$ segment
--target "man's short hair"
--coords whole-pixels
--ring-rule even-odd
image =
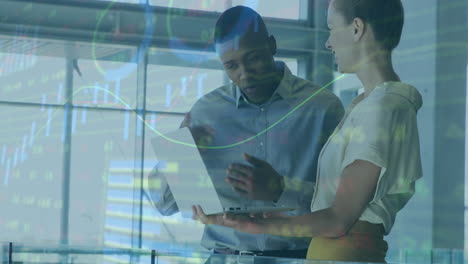
[[[219,17],[215,27],[214,36],[214,40],[215,44],[222,43],[226,41],[241,37],[245,34],[250,32],[255,33],[259,33],[261,37],[265,37],[266,40],[269,35],[265,24],[261,16],[257,12],[250,8],[245,6],[236,6],[226,10],[220,17]]]
[[[377,41],[387,50],[391,51],[398,46],[401,37],[404,20],[404,12],[401,0],[332,0],[335,9],[343,15],[346,23],[350,24],[354,18],[360,18],[371,25]]]

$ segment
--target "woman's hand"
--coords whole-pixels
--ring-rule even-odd
[[[259,217],[255,216],[255,218],[245,214],[238,214],[236,215],[232,214],[206,215],[200,205],[192,206],[193,216],[193,220],[198,220],[204,224],[213,225],[218,225],[228,227],[244,232],[252,233],[256,234],[261,233],[262,229],[262,224]]]
[[[224,222],[224,226],[230,227],[239,231],[254,234],[262,234],[266,233],[266,231],[268,224],[268,220],[262,217],[257,215],[253,217],[251,215],[243,214],[223,214]]]
[[[224,225],[224,220],[223,215],[219,214],[213,215],[206,215],[201,207],[201,206],[198,205],[194,206],[196,205],[192,206],[192,211],[193,215],[192,218],[193,220],[197,220],[203,223],[204,224],[211,225],[209,224],[216,225]]]
[[[288,216],[277,213],[270,213],[250,214],[252,215],[244,214],[234,214],[212,215],[206,215],[201,207],[197,205],[192,207],[194,219],[198,220],[205,224],[210,224],[219,225],[235,229],[239,231],[248,233],[257,234],[261,234],[268,233],[269,226],[274,227],[277,221],[281,222],[287,221]]]

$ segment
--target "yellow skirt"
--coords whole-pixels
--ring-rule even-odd
[[[307,254],[307,259],[338,261],[369,262],[379,262],[384,263],[388,247],[387,242],[383,239],[384,233],[384,229],[382,225],[373,224],[363,221],[358,221],[345,236],[337,238],[330,238],[316,237],[312,238]]]

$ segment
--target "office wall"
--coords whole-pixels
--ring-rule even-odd
[[[424,177],[417,182],[416,194],[399,215],[394,228],[388,239],[393,253],[391,259],[429,261],[431,257],[428,251],[432,248],[463,248],[464,213],[465,171],[466,64],[466,1],[459,1],[413,0],[403,1],[406,13],[406,20],[402,40],[394,55],[395,66],[402,79],[417,87],[422,94],[424,103],[418,115],[418,123],[420,134]],[[404,255],[395,253],[402,249],[407,251]]]
[[[401,42],[394,54],[394,61],[396,69],[402,80],[415,86],[423,97],[423,105],[418,114],[418,120],[423,168],[423,177],[417,182],[416,193],[404,209],[399,213],[393,230],[388,239],[390,246],[390,250],[396,250],[408,248],[422,250],[431,248],[432,244],[433,190],[432,190],[434,174],[434,134],[435,122],[434,117],[435,111],[434,107],[435,101],[436,79],[436,48],[437,8],[436,10],[437,0],[403,0],[405,11],[405,24]]]

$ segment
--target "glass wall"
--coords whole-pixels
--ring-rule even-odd
[[[194,67],[184,67],[157,65],[148,65],[147,93],[147,106],[149,110],[156,111],[185,113],[189,111],[192,105],[203,95],[225,84],[225,76],[224,71],[220,69],[216,70],[212,69],[201,69]]]
[[[466,183],[468,183],[468,167],[466,164],[468,164],[468,142],[465,143],[465,217],[464,221],[465,225],[465,232],[464,237],[465,249],[468,249],[468,191],[466,187]],[[466,112],[466,122],[467,126],[465,129],[465,138],[468,138],[468,105],[467,103]],[[468,95],[468,59],[467,57],[467,62],[466,77],[467,80],[466,85],[466,90]],[[468,24],[468,20],[467,18],[467,22]]]
[[[232,6],[242,5],[247,6],[259,12],[262,16],[286,19],[299,20],[300,18],[300,0],[292,0],[288,1],[276,0],[271,1],[269,0],[232,0]]]
[[[184,1],[179,0],[99,0],[101,1],[118,2],[123,3],[140,4],[144,4],[149,1],[149,4],[156,6],[174,8],[204,11],[221,12],[232,6],[242,5],[247,6],[255,10],[265,17],[298,20],[300,19],[300,2],[303,0],[291,0],[287,1],[279,0],[182,0]]]
[[[0,131],[0,142],[1,152],[0,169],[1,173],[0,180],[0,229],[2,233],[2,240],[20,242],[30,241],[31,243],[47,241],[54,242],[60,240],[60,226],[62,211],[62,180],[64,155],[64,128],[65,122],[64,109],[52,106],[30,105],[21,106],[0,104],[0,114],[3,120]]]
[[[468,248],[468,187],[467,189],[468,183],[468,142],[465,142],[465,189],[464,193],[465,199],[464,205],[465,203],[464,223],[465,227],[464,238],[464,249],[467,250]],[[465,132],[465,140],[468,139],[468,104],[466,105]],[[466,92],[468,95],[468,55],[467,55],[466,72]],[[468,29],[468,5],[466,5],[466,15],[467,13],[466,21],[466,25]],[[468,46],[466,48],[467,50],[467,54],[468,54]]]
[[[309,59],[312,52],[323,53],[323,42],[319,48],[309,45],[317,40],[314,29],[307,28],[302,16],[305,0],[202,0],[91,0],[72,7],[82,12],[89,7],[123,3],[117,13],[109,9],[98,29],[94,25],[81,28],[67,35],[72,28],[55,29],[42,36],[41,30],[47,31],[47,26],[26,29],[19,26],[8,32],[0,28],[0,115],[2,122],[0,127],[0,241],[22,244],[82,246],[100,248],[137,248],[184,252],[205,251],[199,244],[204,226],[177,214],[163,217],[151,204],[147,178],[158,162],[151,142],[158,134],[168,132],[179,127],[185,115],[199,98],[230,82],[212,49],[207,49],[211,35],[195,36],[189,25],[173,25],[180,41],[187,45],[171,46],[170,39],[158,39],[158,33],[165,32],[168,28],[152,32],[150,47],[139,47],[144,26],[126,19],[129,13],[141,11],[139,5],[148,4],[169,14],[172,8],[182,9],[181,16],[195,14],[189,21],[199,22],[203,27],[216,20],[217,14],[193,11],[221,12],[230,7],[240,4],[250,6],[266,17],[278,34],[277,39],[289,40],[291,30],[294,40],[282,42],[287,48],[280,46],[277,59],[285,62],[294,74],[311,69]],[[414,197],[398,216],[391,234],[387,238],[390,248],[388,262],[423,262],[431,258],[436,223],[434,215],[440,213],[435,206],[437,185],[435,180],[450,174],[438,166],[441,152],[449,159],[462,157],[440,147],[452,139],[465,140],[465,164],[455,164],[453,168],[466,168],[468,152],[466,124],[445,129],[436,122],[453,115],[450,111],[444,112],[437,108],[447,102],[465,103],[464,95],[454,99],[439,98],[451,88],[437,86],[437,59],[438,37],[429,28],[437,28],[437,11],[430,9],[419,12],[420,6],[435,6],[436,0],[403,1],[407,14],[402,41],[394,53],[396,68],[402,79],[415,86],[422,93],[424,104],[418,115],[424,175],[417,183]],[[346,107],[363,89],[355,75],[347,75],[334,83],[333,90]],[[102,260],[108,263],[131,262],[130,256],[114,256]],[[60,8],[52,8],[49,14],[37,14],[52,20]],[[465,207],[460,209],[468,217],[468,192],[463,190],[465,197]],[[400,254],[406,250],[413,250],[424,255]],[[79,17],[75,25],[86,24],[86,18]],[[468,229],[465,224],[465,245],[468,244]],[[94,36],[95,31],[102,30],[103,38]],[[108,35],[116,36],[116,44],[109,40]],[[168,21],[157,21],[156,26],[166,25]],[[467,186],[453,186],[458,192]],[[341,78],[341,73],[333,72],[336,79]],[[92,17],[99,17],[101,10],[97,10]],[[92,35],[90,39],[80,38],[85,34]],[[468,108],[463,104],[463,111],[468,112]],[[90,42],[97,40],[107,43]]]
[[[4,42],[19,45],[15,49],[2,46],[0,73],[0,110],[3,122],[0,126],[0,211],[9,213],[0,214],[1,241],[40,246],[64,244],[77,247],[116,248],[138,247],[168,251],[205,251],[199,244],[204,226],[179,214],[163,217],[151,204],[145,179],[157,163],[151,142],[159,133],[166,133],[179,127],[185,114],[200,97],[230,82],[220,65],[213,62],[209,68],[192,66],[184,62],[184,52],[170,51],[174,56],[181,58],[182,63],[144,63],[134,59],[137,55],[135,47],[118,47],[100,44],[90,50],[84,45],[76,45],[71,58],[62,52],[50,52],[53,47],[66,46],[65,42],[53,42],[38,37],[8,36]],[[22,254],[19,261],[59,261],[60,254],[37,256]],[[294,74],[298,73],[298,59],[290,57],[276,58],[285,62]],[[102,261],[109,263],[129,262],[129,256],[103,256]],[[217,61],[216,54],[203,52],[207,59]],[[86,257],[77,257],[72,261],[86,261]],[[147,56],[157,55],[151,48]],[[99,54],[99,50],[105,50],[106,54]],[[190,51],[196,56],[198,51]]]

